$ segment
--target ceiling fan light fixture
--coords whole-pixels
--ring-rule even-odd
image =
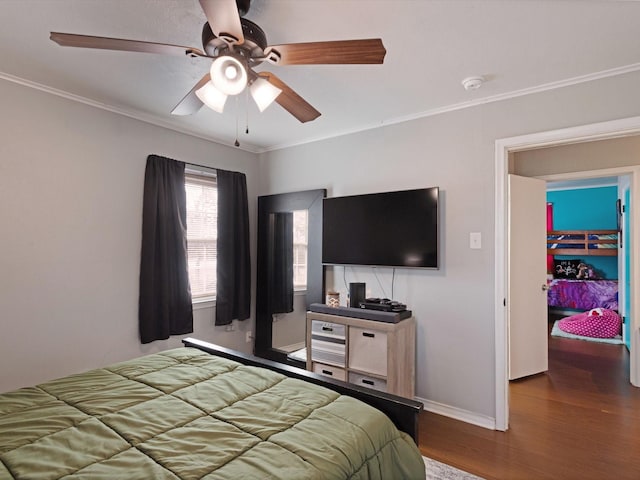
[[[227,95],[236,95],[243,91],[247,84],[247,69],[240,60],[233,56],[228,55],[224,55],[215,59],[212,63],[210,71],[211,77],[211,81],[216,88],[221,92]]]
[[[195,94],[206,106],[219,113],[223,113],[224,107],[227,97],[227,95],[216,88],[211,82],[206,82],[200,89],[196,90]]]
[[[260,112],[262,112],[275,101],[278,96],[282,93],[281,89],[273,85],[264,78],[258,77],[252,83],[249,88],[252,97],[257,105]]]

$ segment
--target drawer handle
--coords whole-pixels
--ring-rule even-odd
[[[323,331],[333,331],[333,328],[324,326],[322,328]]]
[[[366,337],[373,338],[375,337],[375,334],[373,333],[363,332],[362,335]]]
[[[323,368],[322,372],[323,374],[331,376],[333,375],[333,372],[328,370],[324,370]]]
[[[373,385],[371,386],[375,385],[374,381],[370,380],[363,379],[362,382],[363,383],[369,385]]]

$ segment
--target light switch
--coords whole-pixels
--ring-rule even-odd
[[[481,233],[479,232],[471,232],[470,235],[470,248],[473,249],[481,249]]]

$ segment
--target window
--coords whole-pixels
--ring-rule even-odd
[[[192,298],[199,299],[214,297],[216,293],[216,267],[217,219],[217,187],[215,177],[211,176],[197,175],[187,173],[185,177],[185,182],[187,213],[187,231],[188,267]]]
[[[298,210],[293,212],[293,278],[294,290],[306,290],[307,284],[307,259],[308,237],[308,210]]]

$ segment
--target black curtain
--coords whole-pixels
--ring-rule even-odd
[[[286,313],[293,312],[293,212],[278,212],[270,214],[269,223],[268,271],[269,275],[267,287],[268,291],[269,313]]]
[[[217,170],[218,210],[217,230],[218,234],[217,245],[217,266],[216,311],[215,325],[226,325],[231,323],[233,319],[243,320],[250,317],[250,308],[251,286],[248,204],[246,180],[244,173]]]
[[[166,339],[171,335],[179,335],[193,332],[192,304],[187,264],[185,169],[184,163],[151,154],[147,159],[144,186],[139,305],[139,326],[141,342],[146,343],[161,339]]]

